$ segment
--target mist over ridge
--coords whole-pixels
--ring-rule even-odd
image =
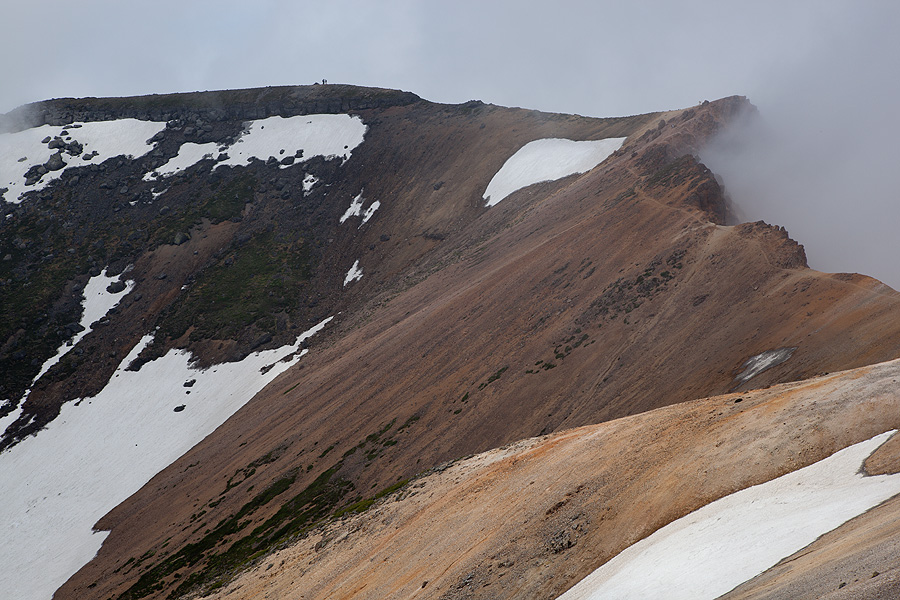
[[[761,220],[786,227],[793,238],[804,245],[812,268],[832,272],[858,272],[875,277],[895,288],[900,288],[900,269],[895,258],[900,254],[897,220],[900,215],[900,172],[897,168],[900,127],[895,108],[900,104],[900,82],[889,74],[895,71],[900,44],[891,31],[900,16],[899,8],[882,5],[872,12],[880,18],[851,20],[831,30],[818,49],[801,62],[781,69],[749,99],[759,107],[716,139],[702,152],[702,160],[722,178],[739,216],[748,221]]]

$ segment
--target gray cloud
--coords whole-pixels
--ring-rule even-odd
[[[554,3],[510,0],[444,2],[335,0],[328,2],[261,0],[251,3],[234,0],[161,0],[150,5],[109,0],[43,4],[27,0],[7,0],[3,19],[14,24],[0,40],[1,111],[25,102],[60,96],[118,95],[285,84],[308,83],[326,77],[332,81],[404,88],[436,101],[459,102],[475,98],[499,104],[602,116],[675,108],[735,93],[748,93],[748,84],[773,64],[804,51],[815,36],[817,16],[834,12],[835,0],[733,2],[704,0],[603,3],[563,0]]]
[[[739,211],[749,220],[760,219],[787,227],[792,236],[805,245],[811,266],[822,270],[864,272],[900,289],[900,237],[896,228],[900,217],[900,150],[897,142],[900,129],[896,107],[900,105],[900,83],[894,75],[900,55],[900,43],[895,34],[900,8],[887,4],[867,5],[865,11],[848,11],[824,30],[820,45],[801,60],[778,71],[760,87],[754,99],[761,113],[726,134],[704,153],[703,160],[721,176]]]
[[[334,0],[329,2],[286,0],[160,0],[151,4],[115,0],[39,3],[29,0],[5,0],[2,13],[6,26],[0,42],[0,113],[30,101],[63,96],[114,96],[305,83],[321,80],[406,89],[437,102],[461,102],[474,98],[497,104],[598,116],[611,116],[678,108],[732,94],[748,95],[759,107],[768,130],[746,130],[743,149],[706,153],[747,215],[784,225],[807,247],[813,265],[824,269],[866,271],[900,285],[900,278],[881,269],[897,251],[890,246],[896,157],[893,106],[897,106],[895,24],[900,23],[894,1],[760,0],[648,0],[632,2],[465,0],[451,2]]]

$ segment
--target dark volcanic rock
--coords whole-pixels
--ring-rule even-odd
[[[344,85],[324,86],[289,86],[252,89],[158,95],[125,98],[55,99],[22,106],[0,117],[0,132],[13,132],[45,124],[64,125],[77,121],[94,121],[127,118],[161,121],[179,120],[183,123],[191,123],[191,134],[197,133],[197,120],[203,121],[198,128],[205,133],[211,132],[213,123],[230,120],[250,120],[278,116],[326,113],[336,114],[343,112],[410,105],[422,100],[413,93],[395,90]]]
[[[107,292],[113,294],[118,293],[126,289],[127,285],[124,281],[116,281],[112,283],[107,287]]]
[[[53,154],[43,166],[49,171],[57,171],[62,169],[65,167],[65,163],[62,159],[60,152],[56,152],[58,153]]]

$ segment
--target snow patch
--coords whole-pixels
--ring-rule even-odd
[[[536,183],[556,180],[567,176],[586,172],[594,168],[622,146],[626,138],[610,138],[594,141],[578,141],[556,138],[547,138],[529,142],[508,159],[491,180],[483,196],[487,206],[494,206],[515,191]]]
[[[343,215],[339,218],[339,223],[342,224],[351,216],[360,216],[364,199],[361,192],[352,200],[350,205]]]
[[[226,149],[228,158],[218,163],[215,168],[227,165],[244,166],[252,159],[268,160],[271,156],[277,160],[303,153],[294,164],[319,156],[329,158],[342,157],[346,163],[354,149],[362,143],[367,129],[360,117],[346,114],[324,114],[297,116],[285,118],[278,116],[248,122],[246,130],[237,141]]]
[[[673,600],[712,600],[765,571],[783,559],[807,546],[821,536],[900,492],[900,475],[866,476],[860,472],[863,462],[895,432],[890,431],[844,449],[819,462],[767,482],[729,495],[669,524],[623,551],[561,596],[558,600],[579,600],[667,598]]]
[[[4,542],[0,547],[0,587],[4,596],[24,600],[48,600],[57,588],[94,556],[108,533],[91,531],[97,520],[143,486],[152,477],[217,428],[267,384],[298,361],[307,350],[300,350],[303,341],[323,329],[330,317],[299,336],[293,345],[251,354],[241,362],[224,364],[202,370],[190,368],[191,355],[174,349],[135,372],[124,370],[153,338],[146,335],[124,359],[104,389],[97,396],[64,405],[59,416],[45,430],[0,454],[0,528]],[[187,396],[182,383],[191,379],[196,380]]]
[[[792,355],[797,348],[794,347],[776,349],[763,352],[748,359],[742,364],[743,371],[736,376],[735,380],[743,383],[766,370],[787,361]]]
[[[139,158],[151,150],[148,140],[165,128],[166,123],[128,119],[78,123],[64,127],[45,125],[14,133],[0,133],[0,189],[9,188],[6,192],[0,195],[0,199],[17,204],[25,192],[43,189],[53,181],[59,178],[66,169],[100,163],[111,157],[122,155]],[[25,186],[25,174],[32,166],[45,164],[59,149],[51,149],[42,141],[48,137],[52,139],[58,137],[67,144],[76,142],[82,146],[82,151],[77,157],[62,151],[61,156],[64,165],[60,170],[46,172],[34,185]]]
[[[356,260],[353,265],[347,273],[344,280],[343,285],[346,286],[353,281],[357,280],[361,280],[363,274],[362,270],[359,266],[359,260]]]
[[[365,211],[363,215],[362,221],[360,227],[364,224],[373,216],[375,212],[380,206],[380,201],[374,201]]]
[[[350,205],[345,212],[339,219],[339,223],[342,224],[348,219],[353,216],[361,216],[362,220],[359,227],[368,222],[380,206],[380,201],[373,201],[365,211],[362,210],[365,200],[361,192],[352,200]]]
[[[311,174],[307,173],[302,182],[302,187],[304,195],[307,195],[314,185],[319,182],[318,178],[317,178]]]
[[[33,381],[37,381],[66,354],[71,350],[89,333],[92,324],[100,320],[127,294],[132,290],[135,284],[133,280],[126,281],[124,290],[113,293],[106,290],[108,286],[120,280],[121,275],[110,277],[106,275],[107,269],[99,275],[91,278],[84,288],[82,301],[83,313],[79,324],[83,329],[77,333],[74,337],[59,348],[56,355],[45,361],[40,371]],[[6,429],[0,429],[0,434]]]
[[[188,142],[181,145],[176,156],[171,159],[155,171],[144,175],[142,180],[149,181],[170,176],[187,169],[202,160],[213,158],[214,153],[217,152],[218,145],[212,142],[201,144]]]
[[[23,411],[22,406],[24,402],[20,402],[18,407],[12,410],[12,412],[3,417],[0,417],[0,436],[4,432],[9,425],[19,418]]]

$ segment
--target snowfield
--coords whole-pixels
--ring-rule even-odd
[[[107,533],[91,531],[97,520],[143,486],[152,477],[208,435],[277,376],[296,363],[307,350],[301,350],[301,342],[323,329],[331,316],[299,336],[293,345],[251,354],[241,362],[223,364],[204,370],[191,369],[189,354],[174,350],[134,372],[124,370],[153,337],[146,335],[124,359],[104,389],[97,396],[64,405],[59,416],[42,431],[0,454],[0,530],[4,534],[0,551],[0,589],[3,597],[25,600],[49,600],[57,588],[96,555]]]
[[[25,192],[43,189],[69,168],[100,163],[109,158],[120,155],[139,157],[153,149],[148,140],[165,129],[167,123],[124,119],[120,120],[78,123],[63,127],[46,125],[14,133],[0,134],[0,190],[7,189],[0,196],[4,201],[18,203]],[[246,131],[231,145],[221,149],[216,143],[197,144],[190,142],[182,144],[177,155],[154,172],[145,174],[143,180],[150,181],[173,175],[194,165],[205,158],[217,158],[220,150],[228,156],[216,164],[214,168],[226,165],[246,166],[253,159],[267,160],[271,157],[281,162],[282,169],[318,156],[348,160],[353,150],[363,142],[367,127],[358,116],[324,114],[289,117],[273,117],[248,122]],[[83,147],[76,157],[63,150],[60,155],[63,164],[56,170],[50,170],[32,185],[26,186],[26,174],[32,166],[46,164],[61,149],[48,147],[56,136],[65,144],[77,142]],[[308,191],[315,181],[304,182],[304,191]]]
[[[556,138],[547,138],[529,142],[509,158],[491,180],[483,196],[487,206],[494,206],[515,191],[536,183],[556,180],[567,176],[586,172],[594,168],[622,146],[626,138],[610,138],[594,141],[578,141]]]
[[[66,169],[100,163],[111,157],[122,155],[133,157],[142,156],[154,148],[147,141],[166,127],[164,122],[141,121],[136,119],[118,119],[120,120],[77,123],[66,127],[46,125],[14,133],[0,133],[0,190],[7,188],[5,193],[0,194],[0,199],[17,204],[25,192],[44,189],[49,183],[59,178]],[[65,166],[58,170],[52,170],[43,175],[34,185],[26,186],[25,174],[32,166],[45,164],[59,149],[51,149],[42,141],[48,137],[52,139],[57,136],[67,143],[77,142],[83,146],[82,151],[77,157],[63,151],[60,156]]]
[[[362,143],[367,129],[359,117],[345,114],[321,114],[297,116],[285,118],[277,116],[249,122],[246,132],[232,145],[225,150],[228,158],[217,164],[216,168],[226,165],[246,166],[253,157],[263,160],[273,157],[279,161],[292,156],[298,163],[319,155],[327,158],[342,157],[346,163],[354,149]],[[282,163],[282,169],[290,166]]]
[[[895,432],[890,431],[844,449],[823,460],[765,483],[742,490],[707,505],[669,524],[623,551],[559,597],[559,600],[581,600],[666,598],[672,600],[712,600],[770,568],[784,558],[804,548],[819,537],[886,500],[900,493],[900,475],[867,476],[861,475],[861,464]]]

